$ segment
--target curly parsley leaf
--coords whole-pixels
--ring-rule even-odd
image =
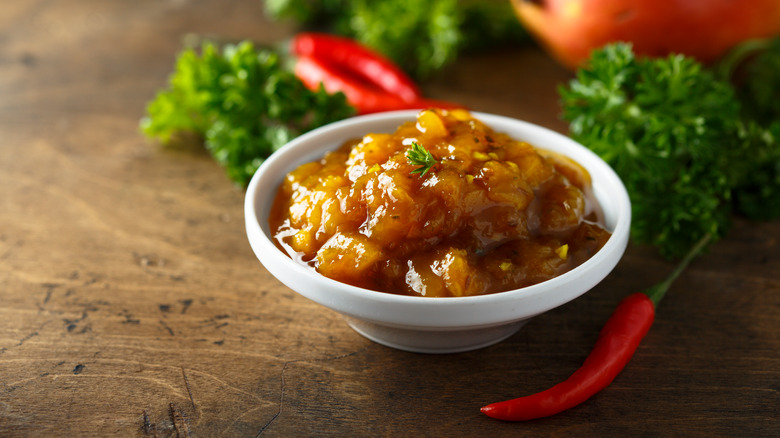
[[[290,19],[303,24],[312,25],[327,23],[342,20],[348,7],[350,0],[265,0],[264,5],[264,9],[267,15],[274,19]]]
[[[413,174],[418,174],[421,176],[425,176],[438,161],[436,159],[428,150],[416,142],[413,142],[411,148],[407,151],[406,156],[409,163],[414,166],[420,166],[409,173]]]
[[[730,225],[730,217],[735,205],[743,212],[766,212],[760,202],[780,195],[778,160],[779,138],[771,130],[741,118],[742,108],[733,87],[691,58],[675,55],[662,59],[637,59],[628,44],[613,44],[594,52],[587,67],[579,70],[576,77],[568,86],[560,88],[565,118],[569,123],[571,136],[597,153],[614,168],[626,185],[632,200],[632,236],[637,242],[655,245],[665,257],[679,257],[705,236],[722,237]],[[748,190],[757,186],[763,188],[758,197]]]
[[[742,160],[731,164],[737,168],[735,177],[734,198],[734,204],[737,211],[750,219],[759,220],[768,220],[780,218],[780,121],[774,121],[766,128],[751,122],[746,123],[740,134],[741,143],[737,153],[741,154]]]
[[[350,32],[354,34],[355,39],[384,54],[419,78],[429,77],[432,73],[451,63],[456,57],[463,39],[459,29],[463,18],[458,7],[457,0],[401,0],[385,1],[357,0],[352,2],[351,9]]]
[[[738,97],[742,106],[743,123],[739,132],[741,153],[750,159],[744,159],[731,165],[739,170],[734,199],[737,210],[752,219],[766,220],[780,217],[780,73],[780,36],[775,38],[753,39],[742,42],[733,49],[715,67],[716,71],[721,79],[734,85]]]
[[[160,91],[147,107],[147,115],[141,122],[141,129],[148,136],[169,145],[179,133],[189,132],[203,137],[206,147],[215,159],[224,166],[229,177],[240,185],[245,185],[266,157],[293,138],[316,127],[351,116],[355,112],[341,93],[330,95],[321,88],[315,92],[308,90],[281,61],[275,52],[255,49],[251,43],[243,42],[236,45],[226,45],[221,51],[211,43],[204,44],[199,54],[190,48],[179,55],[167,89]]]

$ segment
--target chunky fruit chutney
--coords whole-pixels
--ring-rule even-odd
[[[590,191],[590,176],[580,165],[565,157],[539,149],[489,128],[464,110],[429,109],[419,113],[416,121],[405,122],[393,133],[372,133],[347,143],[315,162],[304,164],[289,173],[277,192],[269,220],[278,245],[289,255],[330,278],[363,288],[392,293],[431,297],[468,296],[506,291],[542,282],[575,268],[596,253],[609,238],[600,210]],[[415,160],[411,151],[416,150],[432,154],[427,164]]]

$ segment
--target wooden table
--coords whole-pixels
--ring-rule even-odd
[[[250,251],[243,225],[243,190],[235,187],[208,155],[199,150],[169,150],[148,142],[137,130],[146,103],[165,82],[186,33],[273,42],[292,35],[294,28],[265,21],[260,1],[13,1],[0,4],[0,436],[601,436],[780,436],[780,278],[779,223],[750,223],[737,219],[733,231],[687,270],[661,305],[655,325],[626,370],[607,389],[583,405],[555,417],[523,424],[495,422],[478,412],[481,405],[541,390],[569,376],[581,363],[619,299],[664,277],[672,267],[647,248],[631,247],[613,274],[583,297],[534,319],[511,339],[479,351],[447,355],[412,354],[380,346],[356,334],[335,313],[298,296],[267,273]],[[424,87],[428,96],[459,101],[476,109],[525,119],[562,131],[555,87],[570,77],[536,48],[527,48],[467,57]]]

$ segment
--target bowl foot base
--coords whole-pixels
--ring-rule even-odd
[[[372,323],[348,317],[344,317],[349,326],[363,336],[377,343],[393,348],[411,352],[439,354],[464,352],[479,349],[495,344],[504,340],[517,332],[528,320],[523,320],[499,326],[462,330],[432,330],[400,328]]]

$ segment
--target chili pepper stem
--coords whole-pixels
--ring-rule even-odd
[[[653,286],[645,291],[646,295],[650,298],[654,305],[654,307],[657,307],[662,298],[663,298],[671,285],[690,263],[693,260],[697,257],[706,246],[713,236],[708,233],[703,238],[698,241],[678,264],[669,276],[664,281]]]

